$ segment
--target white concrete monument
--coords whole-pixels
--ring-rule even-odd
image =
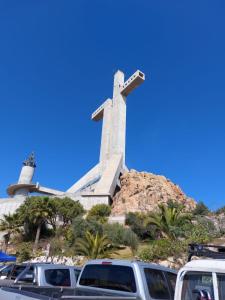
[[[126,126],[126,98],[129,94],[131,92],[145,80],[145,74],[138,70],[124,83],[124,72],[118,71],[114,74],[113,99],[107,99],[92,115],[92,120],[97,121],[103,119],[100,155],[99,163],[77,182],[72,187],[67,190],[67,193],[83,196],[82,197],[81,201],[86,209],[90,209],[94,205],[98,203],[104,203],[109,204],[114,194],[120,186],[119,178],[124,171],[127,170],[125,163]]]
[[[33,183],[32,181],[36,165],[33,153],[26,161],[24,161],[18,182],[9,186],[7,192],[13,198],[4,199],[0,204],[0,219],[3,212],[7,214],[8,210],[13,213],[12,204],[16,208],[24,201],[29,194],[33,192],[40,193],[52,196],[63,197],[67,196],[80,201],[86,210],[90,209],[93,205],[101,203],[110,204],[114,195],[120,188],[120,177],[127,168],[125,162],[126,128],[126,97],[138,86],[145,80],[145,74],[138,70],[124,83],[124,75],[122,71],[117,71],[114,76],[113,95],[112,99],[107,99],[92,115],[92,120],[96,121],[103,120],[102,129],[100,154],[99,163],[95,166],[71,187],[65,192],[41,186],[39,183]]]

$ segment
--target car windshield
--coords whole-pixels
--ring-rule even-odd
[[[217,274],[218,285],[219,295],[219,300],[224,300],[225,298],[225,274]]]
[[[183,282],[182,291],[182,295],[181,299],[184,300],[194,300],[207,299],[214,300],[214,296],[213,283],[212,273],[207,272],[201,273],[203,272],[187,272],[184,277]]]

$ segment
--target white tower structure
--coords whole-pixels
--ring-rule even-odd
[[[14,184],[9,186],[7,190],[8,194],[15,197],[23,197],[23,198],[27,197],[29,192],[31,192],[35,185],[32,182],[33,177],[36,166],[35,161],[34,153],[30,153],[32,154],[23,162],[23,167],[22,167],[18,182],[19,183]]]
[[[65,193],[54,189],[47,188],[42,186],[41,187],[39,183],[33,183],[32,181],[34,173],[36,166],[35,160],[34,153],[30,153],[32,154],[23,162],[23,167],[22,167],[18,182],[15,184],[10,185],[7,189],[7,193],[15,198],[21,198],[25,199],[28,195],[30,193],[35,192],[43,194],[50,195],[60,196],[64,194]]]

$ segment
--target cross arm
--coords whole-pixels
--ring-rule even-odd
[[[144,82],[145,78],[145,74],[139,70],[137,70],[122,86],[120,90],[121,94],[125,96],[128,96],[129,92],[130,93],[143,82]]]
[[[103,117],[104,109],[108,102],[112,100],[111,99],[107,99],[105,102],[92,113],[91,118],[92,120],[97,121],[101,120]]]

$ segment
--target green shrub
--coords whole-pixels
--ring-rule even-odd
[[[80,215],[73,220],[72,228],[74,236],[74,240],[78,238],[82,238],[85,234],[87,230],[88,231],[92,234],[96,235],[98,233],[101,235],[103,233],[103,229],[102,224],[101,224],[94,218],[83,219]]]
[[[129,212],[131,213],[126,214],[125,224],[129,226],[134,233],[142,240],[150,238],[150,239],[154,239],[156,235],[156,229],[154,225],[145,225],[146,221],[147,215],[142,213],[135,213]]]
[[[130,247],[133,253],[137,250],[138,246],[138,239],[136,234],[129,228],[127,228],[122,225],[118,223],[113,223],[115,224],[105,224],[103,228],[104,232],[104,233],[112,243],[113,245],[117,247],[121,245],[124,245]]]
[[[93,206],[89,212],[88,211],[87,219],[94,218],[98,221],[102,223],[102,224],[107,222],[107,218],[108,218],[111,212],[111,207],[109,205],[103,204],[98,204],[94,206]]]
[[[63,240],[58,237],[56,237],[52,239],[50,243],[49,255],[50,257],[57,256],[62,256],[64,250],[65,244]]]
[[[215,236],[213,233],[210,233],[207,227],[201,224],[195,224],[190,230],[187,235],[186,244],[191,243],[206,243],[212,240]]]
[[[221,214],[225,214],[225,206],[222,206],[222,207],[216,210],[215,212],[217,215]]]
[[[16,253],[17,261],[20,263],[31,259],[32,257],[32,244],[30,243],[22,243],[19,247]]]
[[[124,244],[130,247],[133,254],[135,254],[137,251],[139,243],[137,235],[129,228],[126,228],[125,232],[124,233]]]
[[[186,245],[180,241],[177,240],[176,242],[169,240],[165,239],[161,239],[153,242],[148,246],[141,250],[138,255],[141,260],[146,261],[154,261],[166,259],[170,256],[174,256],[175,255],[179,256],[179,254],[184,252],[186,249]]]
[[[193,213],[194,215],[198,215],[202,216],[207,215],[211,212],[210,211],[206,205],[201,201],[199,202],[198,202],[194,210],[193,209]]]

